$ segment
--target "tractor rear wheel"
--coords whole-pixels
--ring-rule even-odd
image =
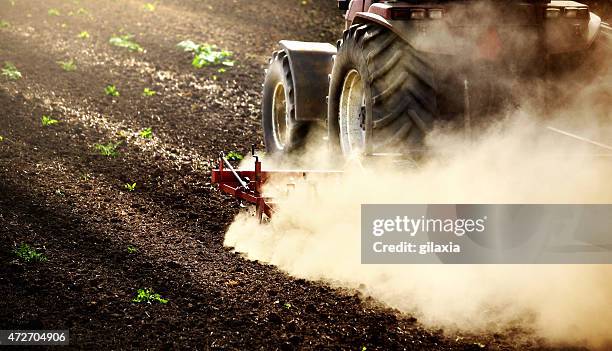
[[[328,131],[331,144],[337,146],[346,157],[352,154],[410,153],[421,146],[427,132],[432,128],[437,111],[437,101],[434,80],[433,69],[425,58],[390,30],[371,24],[358,24],[350,27],[338,43],[338,49],[330,79],[330,86],[328,100]]]
[[[295,110],[295,95],[293,83],[293,77],[286,52],[282,50],[275,53],[267,70],[263,89],[262,112],[262,122],[264,133],[264,141],[267,152],[272,154],[279,153],[286,153],[303,148],[308,133],[312,127],[311,122],[304,122],[296,121]]]

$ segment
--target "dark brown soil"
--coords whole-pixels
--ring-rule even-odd
[[[538,349],[538,341],[522,337],[520,343],[510,335],[482,335],[455,339],[421,327],[415,319],[378,306],[366,299],[316,283],[292,279],[275,268],[246,260],[222,246],[224,232],[239,208],[234,201],[219,194],[209,182],[211,160],[221,151],[246,151],[252,143],[262,146],[259,118],[259,92],[265,63],[281,38],[334,41],[341,29],[342,19],[330,0],[162,0],[153,12],[143,10],[144,1],[46,0],[1,0],[0,18],[11,25],[0,29],[0,62],[12,61],[24,76],[15,82],[0,76],[0,223],[0,329],[70,329],[72,349],[201,349],[288,350],[297,349],[462,350],[499,349]],[[187,39],[214,44],[234,52],[237,65],[220,74],[217,67],[192,69],[189,55],[176,49],[177,42]],[[16,259],[13,249],[26,242],[48,257],[48,262],[27,264]],[[146,51],[134,53],[108,45],[110,36],[130,32]],[[131,303],[137,289],[149,287],[170,300],[167,305]],[[94,144],[121,141],[118,157],[103,157],[93,148]],[[77,71],[65,73],[56,62],[75,59]],[[56,126],[42,127],[41,115],[49,115],[61,121]],[[111,98],[103,92],[106,85],[116,84],[121,96]],[[137,136],[138,131],[151,126],[154,136],[150,141]],[[142,97],[145,86],[159,92],[156,96]],[[124,183],[137,183],[135,192],[126,191]],[[90,34],[89,40],[76,37],[82,30]],[[59,10],[59,17],[47,13],[52,8]],[[138,249],[129,254],[128,245]]]

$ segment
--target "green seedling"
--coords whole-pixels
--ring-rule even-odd
[[[292,307],[293,306],[289,303],[284,303],[283,307],[287,309],[291,309]]]
[[[142,52],[144,51],[142,47],[140,45],[133,41],[133,35],[127,34],[126,35],[118,36],[113,36],[109,41],[110,44],[119,47],[123,48],[127,48],[128,50],[134,52],[132,51]]]
[[[109,85],[105,87],[105,91],[106,95],[116,97],[120,95],[120,94],[115,85]]]
[[[4,137],[2,136],[0,136],[0,142],[3,142],[4,141]]]
[[[94,147],[99,153],[100,155],[108,157],[116,157],[119,155],[118,148],[121,143],[122,142],[112,143],[114,142],[110,142],[106,144],[95,144]]]
[[[78,15],[88,15],[89,13],[86,9],[82,8],[79,8],[76,13]]]
[[[201,68],[205,66],[218,65],[223,65],[231,67],[234,66],[234,61],[229,59],[233,54],[232,52],[225,50],[219,50],[216,45],[204,44],[197,44],[190,40],[186,40],[179,43],[177,46],[184,51],[194,53],[194,57],[191,64],[196,68]]]
[[[226,157],[228,161],[238,161],[243,159],[244,157],[240,153],[233,151],[232,151],[228,153]]]
[[[153,3],[145,3],[143,7],[144,9],[144,10],[152,12],[156,10],[156,5]]]
[[[146,288],[144,289],[138,289],[137,294],[137,295],[133,300],[132,298],[132,302],[139,303],[147,303],[152,304],[150,303],[157,302],[163,304],[167,304],[169,300],[161,298],[160,294],[156,293],[151,289]]]
[[[59,123],[59,121],[49,116],[43,115],[41,119],[42,125],[45,127],[51,126]]]
[[[127,251],[129,254],[133,254],[137,252],[139,250],[135,247],[130,245],[127,247]]]
[[[129,184],[131,183],[126,183],[124,186],[124,188],[130,192],[131,192],[135,191],[136,187],[137,184],[135,183]]]
[[[10,23],[4,20],[0,20],[0,28],[6,28],[10,27]]]
[[[152,137],[152,128],[149,127],[144,129],[139,132],[139,136],[145,139],[151,139]]]
[[[20,259],[27,263],[38,262],[43,262],[48,261],[46,257],[27,244],[23,243],[18,247],[14,250],[14,254]]]
[[[148,88],[144,88],[143,92],[143,96],[147,97],[156,95],[157,92],[153,90]]]
[[[57,61],[58,65],[65,71],[70,72],[74,71],[78,68],[77,67],[73,59],[71,59],[67,61]]]
[[[60,11],[58,9],[52,8],[48,10],[48,15],[51,16],[60,16]]]
[[[218,73],[225,73],[226,71],[226,69],[224,68],[219,68],[218,71]]]
[[[19,72],[14,64],[10,62],[5,62],[5,64],[1,71],[1,74],[11,80],[17,80],[21,78],[22,78],[22,76],[21,72]]]
[[[86,39],[90,38],[90,34],[86,31],[82,31],[76,36],[81,39]]]

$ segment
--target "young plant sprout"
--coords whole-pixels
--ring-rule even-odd
[[[44,262],[48,260],[45,256],[38,252],[28,244],[22,243],[19,247],[14,250],[14,253],[18,258],[27,263],[40,262]]]
[[[120,94],[115,85],[109,85],[105,87],[105,91],[106,95],[116,97],[120,95]]]
[[[230,67],[234,66],[234,61],[229,59],[233,56],[232,52],[225,50],[219,50],[216,45],[204,44],[197,44],[190,40],[186,40],[179,43],[177,46],[185,52],[193,52],[194,56],[192,62],[192,66],[196,68],[200,68],[213,65],[224,65]]]
[[[152,128],[149,127],[144,129],[139,132],[139,136],[144,139],[151,139],[152,137]]]
[[[144,88],[143,92],[143,96],[147,97],[156,95],[157,92],[153,90],[148,88]]]
[[[234,161],[238,161],[243,159],[245,157],[239,153],[234,151],[230,151],[226,156],[227,160]]]
[[[109,41],[110,44],[121,48],[125,48],[132,52],[136,51],[137,52],[143,52],[144,50],[140,45],[133,40],[134,35],[129,34],[119,36],[113,36]]]
[[[5,62],[5,64],[1,71],[1,75],[6,77],[11,80],[17,80],[23,77],[21,73],[12,62]]]
[[[114,142],[110,142],[106,144],[95,144],[94,147],[98,151],[100,155],[108,157],[116,157],[119,155],[118,148],[121,143],[122,142],[112,143]]]
[[[77,67],[73,59],[71,59],[67,61],[59,61],[57,62],[64,71],[69,72],[75,71],[77,68]]]
[[[41,119],[41,122],[43,126],[48,127],[46,126],[51,126],[59,123],[59,121],[58,120],[46,115],[43,115]]]
[[[156,293],[151,289],[147,288],[143,289],[138,289],[136,297],[132,299],[132,302],[139,303],[145,303],[152,304],[153,302],[157,302],[161,304],[166,304],[168,303],[168,299],[166,299],[162,298],[160,294]]]

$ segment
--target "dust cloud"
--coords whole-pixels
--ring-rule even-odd
[[[325,281],[333,285],[358,289],[392,307],[417,315],[423,324],[462,332],[499,331],[518,325],[554,342],[569,342],[599,346],[612,339],[612,266],[492,266],[360,265],[360,203],[608,203],[612,197],[612,160],[598,155],[598,150],[588,145],[560,142],[559,137],[525,115],[518,115],[493,127],[477,141],[469,142],[456,136],[442,135],[432,138],[430,147],[440,154],[417,168],[398,169],[390,164],[384,169],[379,165],[374,169],[349,165],[343,176],[318,179],[314,186],[299,184],[288,197],[282,198],[272,221],[264,226],[248,214],[240,214],[228,230],[224,243],[247,257],[272,264],[296,277]],[[286,182],[271,185],[283,188]]]
[[[608,145],[612,144],[610,79],[601,79],[596,83],[575,91],[571,103],[567,102],[551,116],[543,117],[526,98],[523,104],[469,139],[462,134],[441,129],[433,131],[427,139],[428,156],[419,162],[398,164],[393,161],[380,161],[373,165],[364,165],[360,159],[349,160],[341,176],[322,177],[307,183],[299,183],[289,195],[277,198],[278,206],[271,223],[262,224],[246,213],[239,214],[226,233],[225,244],[251,259],[275,265],[292,276],[325,282],[333,286],[355,289],[405,313],[413,314],[425,325],[459,333],[502,332],[518,326],[554,344],[586,345],[594,348],[609,349],[612,345],[612,265],[361,265],[360,260],[360,205],[366,203],[426,204],[431,203],[515,203],[604,204],[612,201],[612,151],[554,131],[550,127]],[[286,188],[286,178],[267,184],[268,193]],[[324,163],[318,156],[325,153],[313,151],[306,156],[305,164]],[[274,168],[274,163],[264,159],[264,170]]]

